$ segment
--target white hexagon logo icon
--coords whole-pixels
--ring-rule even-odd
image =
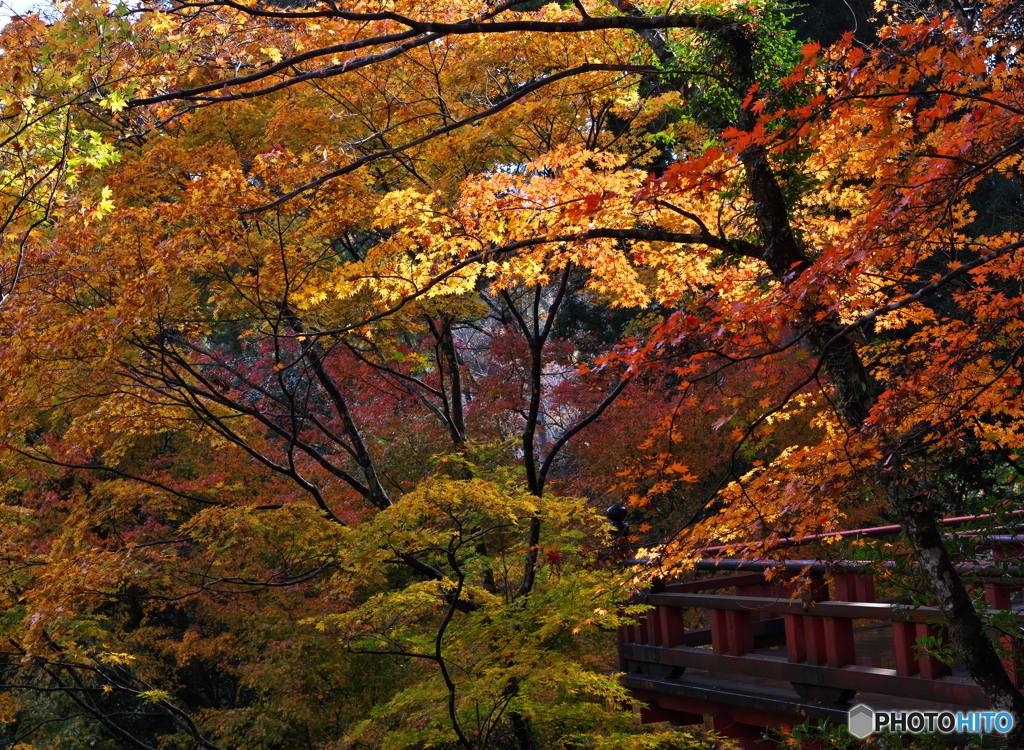
[[[875,712],[869,707],[863,704],[857,704],[850,709],[848,713],[848,730],[850,734],[859,739],[863,739],[874,732],[874,720]]]

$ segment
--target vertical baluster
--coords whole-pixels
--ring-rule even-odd
[[[829,667],[840,667],[855,663],[855,649],[853,631],[853,621],[847,618],[823,617],[824,623],[826,654],[826,662]]]
[[[829,587],[823,573],[815,571],[810,574],[809,579],[809,584],[805,594],[805,601],[814,602],[829,600]]]
[[[771,595],[768,592],[768,584],[762,581],[754,584],[748,584],[734,587],[734,592],[737,597],[766,597]],[[752,621],[757,621],[770,618],[771,614],[754,610],[750,613]]]
[[[804,633],[806,648],[806,659],[809,664],[823,665],[828,661],[824,618],[810,615],[803,616],[804,624]]]
[[[658,646],[662,645],[660,627],[661,613],[662,607],[656,606],[654,609],[647,612],[645,621],[646,629],[646,637],[648,645]]]
[[[918,659],[919,671],[922,677],[926,679],[934,679],[952,674],[951,666],[940,661],[931,655],[925,654]],[[931,639],[938,638],[942,644],[946,643],[944,629],[927,623],[916,623],[916,635],[918,639]]]
[[[856,573],[846,573],[835,576],[834,582],[837,600],[853,602],[873,602],[875,598],[874,593],[874,581],[873,576]]]
[[[753,652],[754,648],[752,621],[752,613],[748,611],[735,611],[731,610],[726,612],[726,623],[728,631],[729,647],[729,653],[737,656]]]
[[[893,639],[896,661],[896,671],[899,676],[911,676],[918,673],[919,664],[916,658],[914,645],[916,637],[915,623],[909,622],[892,622]]]
[[[637,643],[636,632],[635,619],[632,624],[625,625],[625,637],[626,643],[633,644]]]
[[[636,624],[634,627],[634,642],[639,645],[647,645],[648,639],[647,616],[641,616],[636,618]]]
[[[626,625],[622,625],[617,628],[616,633],[616,640],[618,659],[618,667],[621,672],[628,672],[629,668],[624,651],[624,646],[631,641],[629,634],[629,630],[630,626]]]
[[[790,662],[804,662],[807,658],[807,651],[805,633],[804,615],[784,615],[787,657]]]
[[[751,614],[749,611],[711,610],[712,649],[717,654],[742,655],[753,651],[753,635]]]
[[[660,645],[667,647],[673,647],[682,644],[685,639],[685,628],[682,608],[673,606],[659,607]]]
[[[1009,651],[1009,655],[1003,658],[1003,664],[1014,685],[1018,687],[1024,686],[1024,642],[1019,638],[1009,635],[1004,635],[999,638],[999,643]],[[990,608],[998,610],[1011,610],[1011,596],[1015,587],[987,581],[984,585],[984,597]]]
[[[723,654],[727,653],[729,648],[727,632],[726,613],[724,610],[709,610],[712,645],[712,649],[715,654]]]
[[[853,602],[857,601],[856,581],[856,574],[846,573],[840,573],[834,577],[833,581],[835,593],[835,599],[838,601],[844,601]]]
[[[865,602],[875,602],[875,593],[874,576],[863,574],[858,577],[858,601]]]

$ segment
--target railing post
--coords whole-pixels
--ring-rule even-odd
[[[939,639],[940,645],[946,642],[944,629],[927,623],[901,622],[893,622],[892,627],[897,676],[911,676],[918,674],[925,679],[935,679],[953,674],[951,666],[928,654],[919,655],[917,644],[918,639]]]
[[[829,667],[841,667],[855,663],[855,649],[853,631],[853,620],[846,618],[824,617],[825,642],[826,650],[826,662]]]
[[[649,645],[658,646],[662,645],[660,622],[660,614],[661,607],[655,607],[654,609],[647,612],[645,620],[646,632],[646,640]]]
[[[616,640],[618,660],[618,667],[621,672],[628,673],[629,667],[624,652],[624,647],[630,640],[628,633],[630,626],[626,625],[622,625],[616,629]]]
[[[805,633],[804,615],[784,615],[785,634],[788,662],[804,662],[807,658],[807,649]]]
[[[857,573],[844,573],[835,576],[834,581],[837,600],[853,602],[875,602],[873,576]]]
[[[1009,653],[1002,661],[1006,670],[1014,685],[1019,688],[1024,686],[1024,642],[1019,638],[1009,635],[1004,635],[999,638],[1000,645],[1007,649]],[[984,585],[984,597],[990,608],[997,610],[1011,610],[1011,596],[1015,588],[1010,586],[987,581]]]
[[[751,612],[747,611],[721,610],[710,610],[712,645],[715,654],[728,654],[737,656],[752,652],[754,645]]]
[[[785,637],[788,662],[803,662],[816,665],[822,665],[829,661],[827,645],[825,618],[819,617],[810,613],[803,615],[784,614]],[[812,573],[810,581],[801,594],[807,608],[812,608],[814,602],[829,600],[828,585],[821,573]],[[793,584],[789,584],[783,593],[791,593]],[[837,651],[834,658],[838,659],[844,656]]]
[[[685,641],[685,628],[682,608],[670,606],[661,606],[656,609],[658,626],[660,630],[659,637],[659,645],[666,647],[673,647],[679,645]]]
[[[1024,641],[1012,635],[1005,635],[1000,638],[1000,643],[1009,651],[1009,655],[1002,661],[1014,685],[1018,688],[1024,686]],[[1011,609],[1010,595],[1020,586],[1013,587],[997,584],[985,584],[985,598],[993,609],[1007,610]],[[994,560],[1020,560],[1024,555],[1024,538],[1015,535],[1013,538],[1003,541],[993,549]]]
[[[897,675],[902,676],[911,676],[918,673],[919,665],[915,655],[915,645],[916,633],[915,622],[892,622],[892,629]]]
[[[804,597],[804,602],[811,602],[828,601],[830,598],[828,584],[823,573],[815,571],[809,575],[809,582]]]
[[[993,559],[998,560],[1018,560],[1024,556],[1024,538],[1013,537],[1015,538],[1002,540],[993,547]]]
[[[751,612],[741,611],[728,611],[726,619],[729,634],[730,654],[739,655],[754,652],[754,643]]]
[[[636,624],[634,627],[634,637],[633,642],[639,645],[647,645],[648,641],[648,632],[647,621],[649,619],[645,615],[640,617],[636,618]]]
[[[787,658],[790,662],[806,662],[813,665],[831,664],[828,651],[828,637],[826,631],[826,620],[834,620],[838,618],[824,618],[811,615],[784,615]],[[837,661],[845,656],[845,652],[841,653],[837,650],[833,659]],[[852,629],[849,634],[852,642]],[[837,641],[842,641],[842,635]]]
[[[728,649],[726,615],[725,610],[710,610],[709,614],[712,644],[712,649],[715,654],[720,654],[727,653]]]
[[[804,624],[804,633],[806,649],[806,660],[808,664],[819,665],[825,665],[828,659],[824,618],[811,615],[802,617]]]
[[[918,661],[920,676],[926,679],[934,679],[952,674],[952,666],[945,663],[928,654],[924,654]],[[944,629],[927,623],[916,623],[916,634],[918,639],[931,639],[938,638],[942,645],[946,643]]]

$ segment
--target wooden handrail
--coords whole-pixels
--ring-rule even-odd
[[[762,571],[758,571],[739,575],[680,582],[675,582],[663,584],[663,591],[660,590],[656,593],[697,593],[702,591],[740,586],[756,585],[766,583]]]
[[[837,538],[852,538],[862,537],[875,538],[896,535],[903,529],[901,525],[888,525],[887,526],[871,527],[842,531],[828,532],[804,536],[778,539],[773,543],[773,547],[781,547],[796,546],[817,541],[831,540]],[[953,517],[939,519],[938,523],[943,526],[958,526],[978,521],[996,518],[998,514],[988,513],[969,516]],[[703,552],[711,554],[730,551],[746,545],[743,543],[738,543],[704,548]],[[1004,516],[1017,517],[1024,515],[1024,510],[1007,511]]]
[[[702,714],[743,709],[746,721],[761,726],[777,726],[780,720],[764,718],[762,702],[767,694],[775,712],[781,707],[794,716],[805,715],[808,705],[839,710],[860,691],[979,707],[987,705],[982,691],[968,679],[954,676],[939,608],[876,599],[874,572],[884,572],[908,563],[892,561],[754,560],[712,558],[698,561],[693,568],[711,576],[689,581],[656,581],[649,591],[637,594],[631,601],[648,603],[652,608],[618,631],[618,645],[624,685],[685,723]],[[977,540],[993,551],[993,561],[986,564],[960,563],[957,570],[970,575],[970,585],[981,589],[988,607],[982,614],[1012,613],[1016,622],[1024,623],[1024,611],[1018,598],[1024,585],[1024,535],[1003,532]],[[1024,641],[1007,632],[999,638],[1006,651],[1003,661],[1014,684],[1024,687]],[[786,540],[783,546],[852,535],[887,536],[901,529],[893,525]],[[946,526],[967,524],[990,516],[968,516],[942,520]],[[858,621],[887,623],[886,629],[862,634]],[[865,667],[865,656],[871,664],[884,663],[896,669]],[[726,553],[735,547],[731,545],[704,551]],[[686,669],[702,670],[689,681]],[[644,720],[659,720],[657,710]]]
[[[622,647],[626,658],[645,663],[685,667],[765,679],[774,679],[835,689],[863,691],[981,707],[987,706],[985,695],[973,682],[961,678],[947,677],[941,680],[925,680],[918,677],[898,675],[895,670],[851,665],[839,667],[793,663],[782,657],[754,654],[738,656],[712,653],[706,649],[683,647],[668,648],[627,644]]]
[[[731,572],[762,572],[768,570],[780,570],[792,573],[806,572],[823,574],[846,573],[869,573],[874,570],[898,568],[898,564],[891,561],[872,562],[864,561],[778,560],[705,559],[694,562],[694,569],[706,572],[716,571]],[[977,576],[980,580],[1024,585],[1024,566],[1012,558],[1003,563],[1005,559],[985,565],[970,563],[959,563],[955,566],[958,572]],[[729,579],[704,579],[710,581]],[[735,585],[727,583],[723,586]]]
[[[644,602],[652,605],[715,610],[758,612],[780,615],[793,615],[902,622],[927,622],[939,616],[941,610],[931,607],[917,607],[888,603],[823,601],[806,603],[785,598],[753,597],[722,595],[667,593],[652,593],[644,596]]]

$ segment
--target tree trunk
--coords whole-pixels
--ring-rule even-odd
[[[943,618],[954,654],[961,659],[970,678],[981,688],[993,710],[1008,711],[1015,716],[1015,729],[1003,739],[1005,748],[1024,748],[1024,697],[1011,681],[982,620],[960,578],[943,541],[934,513],[923,495],[905,490],[911,485],[899,481],[904,472],[898,456],[890,456],[882,484],[890,504],[895,511]],[[808,255],[792,230],[783,192],[764,148],[756,144],[740,155],[763,249],[763,261],[783,284],[791,283],[810,265]],[[877,389],[873,387],[855,341],[847,338],[835,339],[841,325],[835,312],[817,324],[808,339],[835,387],[838,406],[850,430],[862,430],[877,399]],[[751,38],[747,30],[736,25],[720,32],[733,48],[738,92],[743,97],[755,82]],[[755,121],[749,109],[744,109],[739,122],[741,129],[752,130]]]
[[[944,545],[937,522],[927,497],[918,493],[908,493],[905,487],[894,484],[886,486],[890,501],[899,516],[904,532],[912,547],[917,562],[928,581],[937,606],[941,610],[952,649],[962,660],[966,671],[984,692],[993,710],[1010,712],[1015,718],[1015,728],[1004,740],[1005,747],[1017,748],[1024,747],[1024,697],[1011,681],[969,596]]]

